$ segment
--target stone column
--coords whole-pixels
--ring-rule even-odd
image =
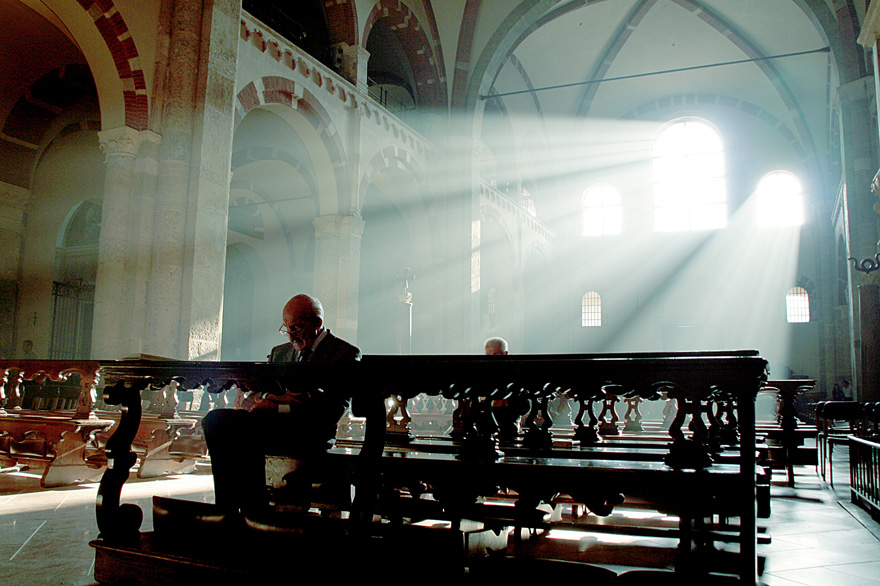
[[[30,201],[31,195],[30,190],[0,181],[0,249],[3,253],[0,257],[0,354],[10,356],[15,349],[15,310],[17,303],[18,276],[21,259],[21,253],[26,207]]]
[[[96,280],[91,356],[100,359],[121,359],[128,350],[120,341],[125,327],[124,318],[125,290],[131,276],[127,271],[132,210],[134,163],[140,142],[139,131],[128,127],[121,127],[97,133],[104,156],[106,165]]]
[[[183,0],[173,0],[171,20],[171,32],[161,131],[162,139],[159,151],[157,196],[153,230],[153,246],[151,258],[151,271],[147,289],[149,329],[145,333],[147,338],[146,353],[184,360],[187,356],[180,343],[180,332],[186,327],[181,317],[182,285],[185,256],[185,228],[193,134],[194,105],[196,100],[197,78],[202,20],[202,3]]]
[[[874,211],[874,197],[871,191],[872,179],[877,168],[876,155],[877,132],[872,123],[875,107],[874,78],[862,78],[841,86],[839,90],[841,129],[844,156],[845,198],[845,208],[847,232],[848,256],[859,258],[865,257],[876,248],[877,236],[877,215]],[[850,315],[852,330],[852,360],[855,389],[861,388],[859,366],[862,361],[861,347],[857,340],[863,339],[860,330],[861,324],[857,302],[858,294],[856,276],[851,267],[849,274],[851,296]]]
[[[341,42],[332,46],[336,53],[338,62],[335,64],[338,72],[348,81],[354,85],[361,91],[367,93],[367,67],[370,54],[366,49],[358,45],[352,46],[345,42]]]
[[[868,145],[856,159],[858,166],[866,171],[857,177],[858,184],[850,181],[850,163],[846,164],[847,190],[846,204],[849,223],[849,255],[860,260],[874,249],[877,238],[877,214],[880,210],[877,199],[870,195],[871,174],[877,184],[877,163],[876,146],[880,137],[880,129],[865,122],[880,116],[880,101],[876,100],[880,93],[880,46],[880,2],[872,0],[865,15],[858,41],[872,56],[873,76],[870,80],[870,94],[863,109],[847,112],[845,101],[841,98],[842,122],[841,128],[844,139],[844,159],[851,158],[849,133],[852,129],[860,139],[863,134],[870,134],[866,138]],[[880,380],[875,368],[869,364],[876,361],[878,347],[876,341],[878,333],[877,325],[878,295],[876,283],[864,283],[858,286],[858,310],[851,306],[853,341],[852,362],[854,370],[855,387],[859,400],[876,400],[880,395]],[[854,271],[850,268],[850,293],[854,292],[855,285]],[[855,302],[851,300],[850,305],[855,307]],[[868,153],[873,155],[869,160]]]
[[[157,191],[150,278],[147,288],[147,337],[145,352],[173,358],[206,360],[219,358],[222,297],[225,267],[226,227],[229,187],[229,174],[234,114],[233,108],[240,9],[240,3],[234,0],[173,0],[170,41],[161,128],[162,140],[159,152]]]
[[[222,294],[224,289],[231,160],[233,138],[235,85],[240,24],[240,0],[205,0],[204,5],[193,130],[192,159],[185,231],[186,245],[186,260],[183,273],[182,320],[186,327],[181,332],[181,349],[188,359],[215,360],[220,358],[222,319]]]
[[[151,269],[153,226],[157,191],[159,148],[161,141],[161,136],[155,132],[147,130],[141,133],[141,142],[135,162],[132,202],[131,234],[127,290],[128,298],[124,307],[124,314],[128,325],[122,333],[122,341],[129,355],[145,352],[147,334],[149,327],[147,317],[147,291]]]
[[[880,311],[880,288],[875,275],[866,275],[862,277],[862,282],[858,287],[859,296],[858,300],[861,341],[861,360],[859,370],[858,383],[855,388],[856,395],[853,399],[874,402],[880,400],[880,362],[877,357],[880,353]]]
[[[880,3],[876,0],[871,1],[863,21],[858,39],[858,43],[867,49],[872,56],[874,79],[875,95],[880,95],[880,68],[878,61],[880,57],[880,47],[878,41],[880,38]],[[880,119],[880,102],[875,102],[875,108],[878,115],[878,119]]]
[[[357,319],[361,242],[364,226],[363,220],[358,216],[318,216],[314,221],[315,233],[314,294],[320,299],[324,307],[326,324],[337,336],[350,341],[357,340]]]
[[[437,349],[437,353],[459,353],[468,354],[480,351],[482,342],[480,328],[480,272],[482,235],[479,192],[479,145],[469,136],[455,135],[437,139],[438,151],[431,161],[426,183],[433,186],[435,193],[443,195],[436,199],[435,207],[438,218],[437,264],[446,270],[434,275],[422,273],[421,290],[433,291],[433,303],[441,306],[435,308],[437,312],[438,337],[445,345]],[[430,306],[432,301],[419,298],[420,307]]]

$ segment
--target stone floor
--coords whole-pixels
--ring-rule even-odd
[[[859,508],[850,504],[845,452],[835,452],[835,485],[833,489],[818,477],[814,467],[797,468],[796,489],[787,488],[783,474],[774,475],[771,518],[758,521],[772,536],[772,543],[758,546],[766,562],[761,582],[767,586],[880,586],[880,526]],[[0,474],[0,584],[47,585],[93,585],[93,551],[87,543],[98,535],[95,520],[96,484],[54,489],[40,489],[38,475],[23,472]],[[123,501],[136,503],[149,512],[151,495],[166,495],[208,502],[213,500],[210,470],[193,474],[146,481],[130,480],[124,488]],[[633,551],[640,545],[654,545],[647,539],[569,532],[556,533],[526,542],[520,548],[540,549],[545,555],[577,558],[579,554],[595,558],[611,542],[632,541]],[[610,558],[608,566],[617,571],[627,569],[627,558]],[[151,515],[146,514],[143,530],[151,529]],[[666,563],[660,555],[657,566]]]

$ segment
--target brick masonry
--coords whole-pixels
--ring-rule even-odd
[[[79,5],[93,18],[95,25],[108,47],[123,85],[123,101],[125,109],[125,126],[138,130],[146,130],[149,118],[149,107],[145,76],[139,65],[139,57],[138,52],[124,19],[112,0],[78,0]]]

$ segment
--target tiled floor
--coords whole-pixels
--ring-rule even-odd
[[[797,489],[786,488],[782,473],[774,476],[771,519],[759,520],[772,534],[772,544],[759,546],[759,552],[767,559],[762,581],[766,586],[880,586],[880,526],[860,509],[850,504],[845,453],[835,458],[835,489],[818,479],[814,467],[797,468]],[[0,474],[0,584],[45,585],[93,585],[93,550],[87,545],[98,533],[95,518],[96,484],[40,491],[37,477],[31,473]],[[150,499],[153,494],[183,497],[192,500],[213,501],[212,479],[209,473],[200,473],[147,481],[130,480],[124,488],[123,501],[136,503],[147,513],[142,529],[151,529]],[[579,543],[595,548],[596,539],[580,537]]]

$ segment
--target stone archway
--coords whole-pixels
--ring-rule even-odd
[[[347,214],[356,209],[352,201],[352,190],[350,177],[346,171],[347,161],[344,148],[332,119],[317,97],[307,89],[288,78],[273,76],[268,76],[252,81],[240,90],[235,101],[235,118],[234,129],[238,127],[242,119],[255,108],[274,104],[288,107],[300,113],[309,122],[325,150],[323,169],[332,177],[335,184],[328,189],[324,190],[319,201],[319,215]]]

